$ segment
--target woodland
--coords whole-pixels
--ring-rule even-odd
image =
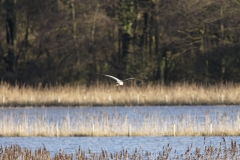
[[[138,77],[157,84],[166,85],[177,82],[201,83],[214,84],[232,82],[236,83],[240,82],[240,0],[0,0],[0,81],[12,83],[36,84],[41,83],[80,84],[87,85],[102,81],[102,77],[97,73],[109,74],[121,78]]]

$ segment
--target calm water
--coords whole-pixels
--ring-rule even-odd
[[[173,150],[171,153],[173,153],[176,149],[176,153],[180,155],[185,153],[188,147],[192,144],[193,146],[191,152],[195,151],[196,147],[200,148],[202,152],[205,146],[211,145],[215,147],[219,148],[222,137],[206,137],[204,145],[204,137],[164,137],[160,136],[156,137],[1,137],[0,140],[2,146],[8,146],[12,144],[17,144],[23,147],[34,150],[39,148],[43,148],[43,143],[51,154],[52,156],[60,150],[62,150],[66,153],[76,153],[80,145],[82,150],[88,152],[89,148],[92,152],[100,154],[102,149],[110,153],[120,152],[123,148],[128,150],[129,153],[133,153],[135,149],[143,151],[149,151],[156,154],[162,151],[163,146],[167,146],[169,143]],[[240,145],[240,137],[225,137],[228,147],[230,147],[231,140],[235,140]]]
[[[70,118],[77,114],[92,115],[98,115],[99,113],[118,114],[125,115],[129,118],[137,118],[142,117],[143,113],[145,115],[149,114],[150,115],[155,114],[153,115],[165,116],[169,117],[174,116],[189,115],[193,117],[197,116],[200,117],[205,117],[206,114],[210,115],[213,119],[216,116],[223,115],[226,113],[230,117],[236,117],[240,110],[240,106],[160,106],[151,106],[147,107],[50,107],[46,108],[42,107],[24,108],[0,108],[0,116],[3,114],[27,114],[29,118],[35,116],[36,114],[43,115],[50,119],[54,118],[54,120],[58,121],[63,117],[68,114]]]
[[[167,137],[159,136],[157,137],[0,137],[0,145],[4,146],[8,146],[12,144],[16,144],[33,150],[44,146],[45,145],[52,155],[56,153],[61,149],[66,153],[75,153],[80,146],[82,150],[88,151],[88,149],[96,153],[101,153],[102,149],[112,153],[121,151],[123,148],[129,150],[127,151],[132,152],[136,149],[140,149],[145,151],[149,151],[153,153],[157,153],[162,151],[163,146],[170,144],[177,153],[182,154],[187,150],[188,146],[193,145],[193,150],[197,147],[203,149],[205,145],[212,145],[218,148],[221,141],[222,141],[222,137],[206,137],[205,142],[203,137]],[[105,112],[109,114],[119,113],[124,114],[130,117],[138,118],[142,114],[159,114],[159,116],[176,116],[181,115],[202,116],[204,117],[206,113],[213,117],[220,114],[225,114],[237,116],[240,106],[164,106],[160,107],[61,107],[39,108],[41,107],[33,108],[0,108],[0,116],[3,114],[27,114],[32,117],[36,114],[44,114],[48,118],[54,117],[56,121],[64,115],[68,114],[71,116],[78,113],[84,114],[95,113]],[[232,139],[233,140],[240,144],[240,137],[225,137],[227,144],[230,145]]]

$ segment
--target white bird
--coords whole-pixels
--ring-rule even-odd
[[[124,81],[135,79],[136,78],[129,78],[122,80],[119,79],[113,76],[109,75],[101,74],[103,75],[111,78],[117,81],[115,82],[117,83],[116,86],[120,86],[118,85],[123,86]]]

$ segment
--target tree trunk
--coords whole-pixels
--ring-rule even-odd
[[[72,30],[72,34],[74,46],[74,49],[73,49],[75,56],[77,60],[76,60],[77,62],[76,67],[79,68],[80,64],[80,57],[78,51],[77,36],[76,30],[77,28],[76,18],[75,5],[75,0],[72,0],[71,2],[71,6],[72,22],[72,28],[73,26]]]
[[[131,37],[128,33],[122,33],[121,37],[122,41],[122,63],[124,66],[125,68],[127,63],[126,62],[127,60],[126,59],[129,52],[129,45]]]
[[[158,8],[155,16],[155,37],[156,47],[157,63],[157,75],[158,83],[161,83],[159,84],[164,85],[164,68],[162,63],[163,61],[163,55],[161,50],[160,37],[160,28],[159,24],[160,18],[159,19]],[[158,7],[157,5],[156,7]]]
[[[17,28],[16,21],[16,0],[6,0],[6,39],[8,46],[8,54],[6,59],[5,60],[7,64],[7,71],[14,73],[15,73],[16,61],[15,57],[16,47],[16,32]]]
[[[153,51],[155,49],[151,49],[153,48],[153,35],[155,34],[152,33],[152,29],[149,29],[149,37],[148,35],[149,43],[148,42],[149,46],[148,49],[149,47],[149,52],[148,53],[150,57],[151,62],[152,60],[153,55],[152,57]],[[150,27],[152,27],[154,23],[153,17],[151,14],[150,23]]]
[[[207,43],[208,45],[207,38],[207,24],[205,23],[203,23],[202,43],[202,52],[205,56],[205,76],[206,74],[205,79],[205,83],[208,84],[209,80],[209,70],[208,72],[209,68],[209,59],[208,50]]]
[[[222,43],[220,43],[224,45],[225,44],[224,41],[224,31],[223,16],[223,8],[224,8],[222,4],[221,7],[220,13],[221,19],[221,25],[220,23],[221,27],[220,25],[221,32],[220,36],[221,34],[221,39]],[[224,55],[221,55],[221,63],[220,61],[221,65],[221,81],[223,84],[224,80],[225,68],[225,62]]]
[[[132,26],[134,19],[133,20],[134,6],[134,1],[132,0],[121,0],[120,3],[120,7],[118,15],[119,16],[119,20],[121,27],[121,31],[120,35],[121,41],[121,71],[125,72],[124,74],[128,72],[127,69],[127,57],[130,52],[129,50],[130,48],[130,44],[132,37]]]

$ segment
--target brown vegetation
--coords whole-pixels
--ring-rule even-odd
[[[150,105],[233,105],[240,104],[240,86],[236,84],[218,85],[206,86],[194,84],[176,84],[168,86],[154,85],[145,85],[139,86],[133,85],[120,87],[116,87],[113,85],[96,85],[88,87],[80,85],[59,85],[42,87],[20,86],[18,85],[12,86],[7,83],[0,83],[0,93],[1,99],[0,104],[3,106],[64,106],[68,105],[73,106],[94,106],[98,105],[103,106],[120,106],[143,105],[149,106]]]
[[[55,160],[74,160],[72,159],[81,160],[89,160],[87,159],[104,160],[114,159],[133,160],[151,159],[162,160],[166,160],[173,159],[171,160],[180,159],[213,159],[217,160],[240,159],[239,151],[240,151],[239,145],[235,141],[231,141],[231,146],[227,146],[224,137],[219,146],[215,146],[209,145],[202,148],[194,148],[191,146],[187,147],[185,154],[181,154],[175,153],[170,143],[161,150],[159,149],[158,153],[153,153],[150,151],[144,151],[137,148],[133,153],[129,153],[129,151],[124,149],[118,152],[113,153],[102,150],[102,153],[97,154],[97,153],[92,152],[89,148],[89,152],[82,151],[80,146],[76,153],[70,154],[64,153],[64,151],[60,151],[52,157],[51,158],[50,153],[45,146],[42,148],[33,151],[27,148],[22,148],[18,145],[13,145],[6,147],[0,147],[0,159],[5,160],[28,160],[32,159]]]

